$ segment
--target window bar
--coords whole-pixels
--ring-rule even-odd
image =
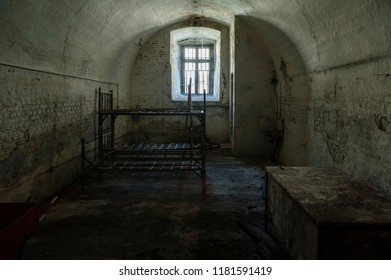
[[[197,94],[199,93],[199,88],[198,90],[199,82],[199,72],[198,74],[199,68],[199,55],[198,50],[199,52],[199,47],[197,47],[195,53],[195,58],[196,64],[195,62],[195,67],[194,71],[195,81],[194,85],[195,91],[194,93]]]
[[[182,59],[181,66],[182,64],[181,81],[181,90],[183,94],[188,94],[190,93],[196,95],[202,95],[205,88],[206,94],[211,94],[212,90],[213,81],[213,77],[211,75],[213,71],[213,63],[214,59],[211,45],[190,45],[184,46],[181,50]],[[193,82],[191,86],[192,87],[188,87],[187,82],[191,78]]]

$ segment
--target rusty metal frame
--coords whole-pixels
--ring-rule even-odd
[[[188,107],[184,109],[180,109],[176,108],[172,109],[114,109],[113,104],[113,92],[103,92],[99,87],[98,96],[98,149],[99,161],[92,163],[86,157],[85,146],[82,142],[82,156],[83,160],[82,165],[83,172],[82,178],[84,191],[84,176],[85,160],[89,163],[88,167],[92,167],[100,171],[111,171],[115,170],[136,171],[191,171],[201,178],[202,194],[206,194],[206,97],[205,92],[202,108],[193,109],[190,95]],[[183,116],[190,119],[189,126],[186,130],[188,134],[189,143],[176,143],[177,147],[169,144],[157,146],[150,144],[139,145],[138,149],[132,144],[115,145],[115,119],[120,116]],[[201,142],[197,147],[193,142],[191,125],[193,124],[192,117],[194,117],[198,119],[202,128]],[[188,120],[185,125],[188,126]]]

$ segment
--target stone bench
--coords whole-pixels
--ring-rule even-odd
[[[278,167],[266,167],[267,175],[266,204],[266,225],[271,222],[276,229],[277,234],[293,259],[391,259],[391,199],[378,191],[363,184],[336,169],[326,168],[298,167]]]

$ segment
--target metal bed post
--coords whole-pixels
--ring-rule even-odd
[[[116,117],[114,114],[110,114],[110,142],[111,140],[110,147],[112,153],[114,150],[114,146],[115,136],[114,132],[115,126],[115,121]],[[109,103],[110,112],[112,113],[113,111],[113,92],[111,89],[110,93],[112,94],[108,95],[110,105]]]
[[[192,115],[190,115],[185,117],[187,118],[185,119],[189,118],[188,135],[189,142],[190,148],[190,159],[193,164],[193,144],[194,146],[192,134],[193,120]],[[191,77],[189,82],[188,89],[188,109],[190,113],[192,109],[192,104],[191,87],[192,79]],[[187,120],[186,123],[187,125]]]
[[[103,123],[102,106],[103,98],[101,90],[101,89],[99,86],[99,90],[98,95],[99,93],[98,100],[98,141],[99,157],[101,158],[103,155],[103,140],[104,142],[103,135]]]
[[[194,109],[192,105],[191,79],[188,90],[188,108],[180,109],[152,109],[148,110],[130,109],[114,109],[114,97],[112,91],[104,92],[99,86],[98,109],[98,135],[99,161],[95,164],[90,162],[85,155],[85,145],[83,140],[82,146],[84,162],[81,164],[84,168],[86,162],[99,171],[118,170],[140,170],[163,171],[191,171],[201,178],[202,188],[202,194],[206,194],[206,92],[204,89],[203,104],[198,108]],[[186,130],[185,143],[160,147],[155,145],[142,145],[141,150],[130,147],[119,148],[115,148],[115,121],[117,117],[123,115],[170,116],[186,116]],[[200,139],[194,140],[193,129],[194,121],[193,116],[197,117],[200,123]],[[137,164],[139,157],[144,161]],[[136,158],[135,164],[130,162]],[[168,158],[169,162],[165,162]],[[196,146],[194,141],[197,141]]]
[[[85,191],[85,186],[84,182],[85,178],[85,156],[86,158],[85,151],[85,141],[83,137],[82,139],[82,149],[81,154],[82,158],[81,169],[81,177],[82,189],[82,193],[86,192]]]
[[[267,233],[268,230],[268,217],[268,202],[269,198],[268,197],[268,190],[269,176],[267,171],[266,170],[265,179],[265,190],[264,188],[265,196],[265,201],[264,218],[264,228]]]
[[[203,113],[201,116],[202,124],[201,124],[203,128],[201,143],[201,171],[202,189],[202,194],[205,195],[206,193],[206,150],[205,152],[206,146],[206,93],[204,88],[203,103]]]

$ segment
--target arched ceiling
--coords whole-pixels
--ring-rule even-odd
[[[268,38],[271,50],[283,52],[285,41],[279,40],[279,34],[284,34],[296,47],[309,69],[318,69],[382,54],[390,51],[391,45],[390,25],[391,3],[387,0],[291,0],[131,0],[79,1],[39,0],[9,1],[1,0],[0,5],[0,51],[0,62],[41,68],[81,75],[85,74],[109,78],[103,69],[115,61],[117,67],[127,67],[125,61],[132,61],[139,48],[151,34],[164,27],[195,15],[202,16],[232,26],[236,16],[244,16],[255,20],[249,21],[262,37]]]

